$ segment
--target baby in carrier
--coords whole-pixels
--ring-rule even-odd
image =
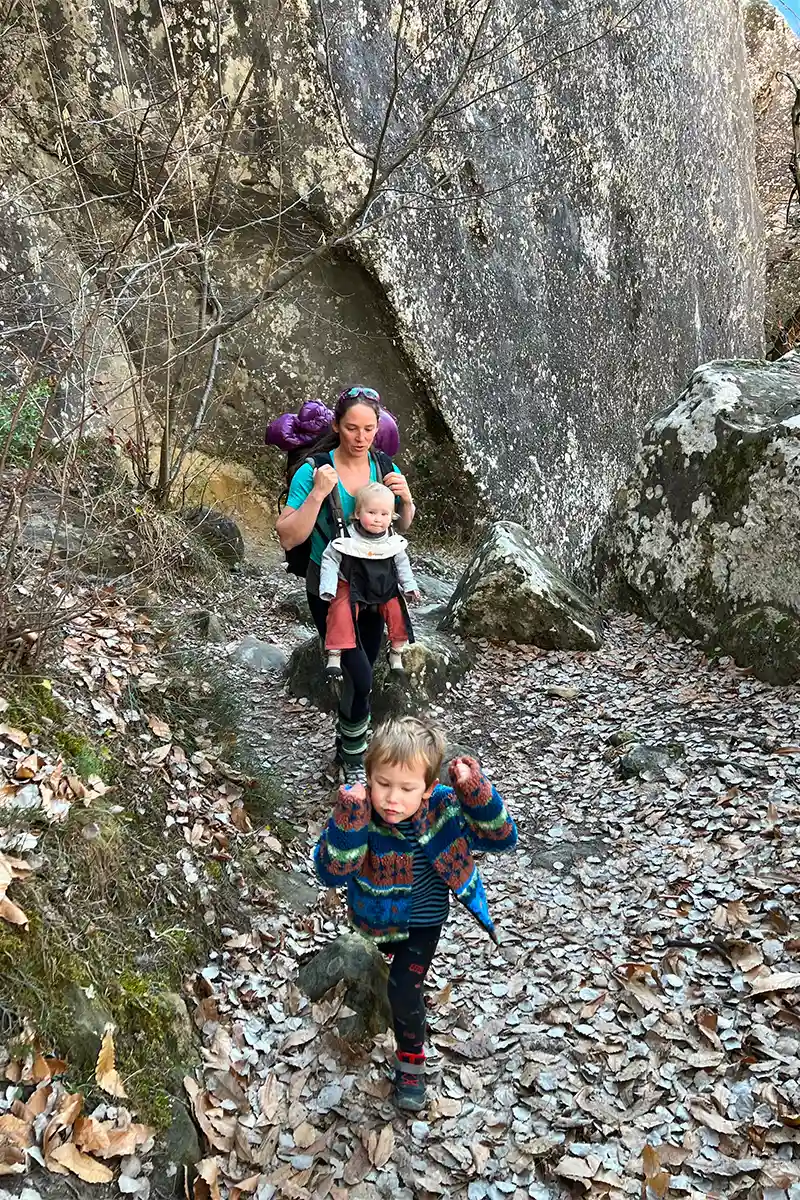
[[[407,615],[401,596],[418,601],[420,597],[406,550],[406,539],[390,531],[395,511],[395,498],[391,490],[380,483],[371,483],[359,489],[355,497],[355,521],[347,527],[347,536],[334,538],[325,549],[321,560],[320,597],[330,602],[326,625],[326,675],[341,677],[341,651],[356,648],[354,617],[360,604],[377,605],[386,622],[389,642],[389,665],[392,670],[402,672],[402,651],[408,643]]]

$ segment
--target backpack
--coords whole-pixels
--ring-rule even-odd
[[[305,579],[310,561],[312,539],[310,535],[304,542],[285,552],[285,558],[288,573]],[[347,533],[337,487],[326,497],[325,504],[336,536],[346,536]],[[290,452],[287,463],[287,480],[298,459],[302,458],[301,466],[307,461],[314,469],[330,464],[329,452],[324,452],[309,456],[301,450]],[[393,470],[393,460],[381,450],[372,449],[369,456],[376,462],[379,482]],[[287,490],[279,503],[279,511],[284,507],[288,493],[288,485]]]

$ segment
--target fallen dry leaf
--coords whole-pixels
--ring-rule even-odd
[[[10,1142],[0,1140],[0,1176],[23,1174],[27,1168],[27,1162],[24,1150]]]
[[[150,714],[147,719],[148,725],[157,738],[164,740],[170,740],[172,736],[170,726],[160,718]]]
[[[127,1095],[124,1086],[115,1066],[115,1052],[112,1027],[108,1026],[105,1031],[95,1070],[95,1076],[98,1086],[109,1095],[117,1098],[126,1099]]]
[[[738,1130],[737,1125],[725,1117],[715,1108],[710,1100],[704,1097],[695,1097],[687,1101],[687,1108],[700,1122],[716,1132],[726,1134],[735,1134]]]
[[[643,1148],[642,1155],[644,1182],[648,1193],[647,1200],[652,1196],[659,1200],[667,1196],[670,1183],[670,1173],[663,1168],[657,1148],[647,1144]]]
[[[114,1177],[114,1172],[91,1157],[81,1152],[74,1143],[68,1142],[52,1151],[49,1159],[86,1182],[96,1184],[110,1183]]]
[[[781,991],[800,989],[800,972],[779,972],[757,977],[752,983],[750,995],[757,995]]]
[[[219,1184],[219,1161],[215,1158],[206,1158],[196,1165],[197,1177],[194,1187],[194,1194],[195,1200],[221,1200],[221,1196]]]
[[[368,1155],[373,1166],[379,1169],[386,1165],[391,1157],[395,1146],[394,1132],[391,1124],[386,1124],[382,1129],[379,1134],[374,1130],[370,1132],[367,1147]]]
[[[0,1142],[8,1142],[23,1149],[33,1144],[34,1139],[31,1121],[22,1119],[10,1114],[0,1115]]]

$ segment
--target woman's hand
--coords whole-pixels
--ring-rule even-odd
[[[313,476],[313,488],[322,499],[328,496],[333,490],[339,482],[336,470],[331,465],[324,465],[315,469]]]
[[[408,483],[404,475],[394,471],[392,471],[385,476],[383,480],[384,485],[390,489],[396,498],[400,500],[402,504],[409,505],[413,503]]]

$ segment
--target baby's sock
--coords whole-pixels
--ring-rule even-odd
[[[389,652],[389,664],[390,670],[394,671],[403,672],[403,665],[402,652],[408,643],[401,643],[399,644],[391,644]]]
[[[341,651],[335,650],[327,651],[326,674],[330,676],[342,676],[341,665]]]

